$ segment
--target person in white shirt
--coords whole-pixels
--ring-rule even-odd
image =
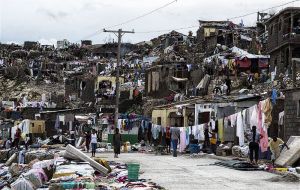
[[[93,130],[91,136],[91,141],[92,153],[92,157],[96,157],[95,156],[97,145],[97,137],[96,130]]]

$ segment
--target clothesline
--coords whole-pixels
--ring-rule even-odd
[[[243,146],[245,142],[245,134],[248,128],[249,130],[251,126],[257,126],[257,131],[262,137],[260,141],[261,152],[267,151],[268,145],[268,137],[267,130],[270,125],[272,121],[272,114],[271,116],[272,108],[272,104],[270,98],[269,98],[259,102],[259,103],[241,111],[231,115],[230,116],[215,120],[211,120],[210,122],[202,124],[190,126],[183,126],[177,127],[181,130],[185,129],[189,129],[189,133],[194,135],[196,139],[200,140],[204,140],[204,135],[203,133],[204,129],[204,125],[209,125],[211,129],[218,132],[218,139],[222,142],[226,141],[225,131],[231,131],[231,133],[235,133],[232,129],[236,128],[236,133],[232,134],[239,138],[239,145]],[[151,123],[151,127],[158,131],[163,131],[164,128],[168,127],[172,128],[175,126],[164,126],[156,124]],[[145,127],[149,128],[149,124]],[[227,134],[228,136],[233,135],[231,134]],[[271,100],[274,101],[274,98]]]

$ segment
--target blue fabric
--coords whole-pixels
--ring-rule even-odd
[[[278,90],[274,89],[272,91],[272,97],[271,95],[272,101],[273,102],[271,103],[276,104],[277,95],[277,91]]]
[[[173,156],[173,157],[177,157],[177,151],[178,139],[174,139],[176,140],[172,140]]]
[[[190,138],[189,140],[190,135],[189,130],[190,132],[190,127],[189,127],[187,128],[186,129],[186,144],[189,144],[190,142]]]
[[[96,151],[97,145],[97,143],[91,143],[92,149],[92,151]]]
[[[190,143],[189,148],[191,154],[195,153],[199,153],[200,151],[200,146],[197,144],[191,144]]]

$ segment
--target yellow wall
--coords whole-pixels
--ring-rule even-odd
[[[98,76],[95,83],[95,89],[98,90],[99,84],[101,81],[109,81],[113,84],[111,85],[114,86],[116,85],[116,77],[110,77],[102,76]],[[123,77],[119,77],[119,81],[121,85],[122,84],[124,83],[124,79]]]
[[[216,29],[214,28],[204,28],[204,35],[205,37],[209,37],[210,35],[210,33],[215,32],[216,32]]]
[[[152,122],[153,124],[157,124],[157,118],[160,117],[161,117],[161,124],[163,127],[170,126],[171,122],[169,117],[168,117],[170,113],[175,112],[179,111],[178,110],[177,108],[173,108],[169,109],[157,109],[152,111]],[[183,109],[184,125],[184,126],[188,126],[188,117],[186,115],[185,109]],[[181,127],[183,126],[178,126]]]

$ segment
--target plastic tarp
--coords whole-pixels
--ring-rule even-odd
[[[240,36],[242,40],[251,41],[252,41],[252,38],[249,37],[244,35],[242,35]]]
[[[237,47],[234,47],[230,49],[232,53],[235,53],[238,58],[239,56],[239,59],[245,59],[243,58],[254,59],[268,59],[271,57],[268,55],[258,55],[252,54],[244,50]]]
[[[210,80],[210,76],[206,74],[204,77],[197,86],[196,88],[199,89],[206,89],[208,87]]]

